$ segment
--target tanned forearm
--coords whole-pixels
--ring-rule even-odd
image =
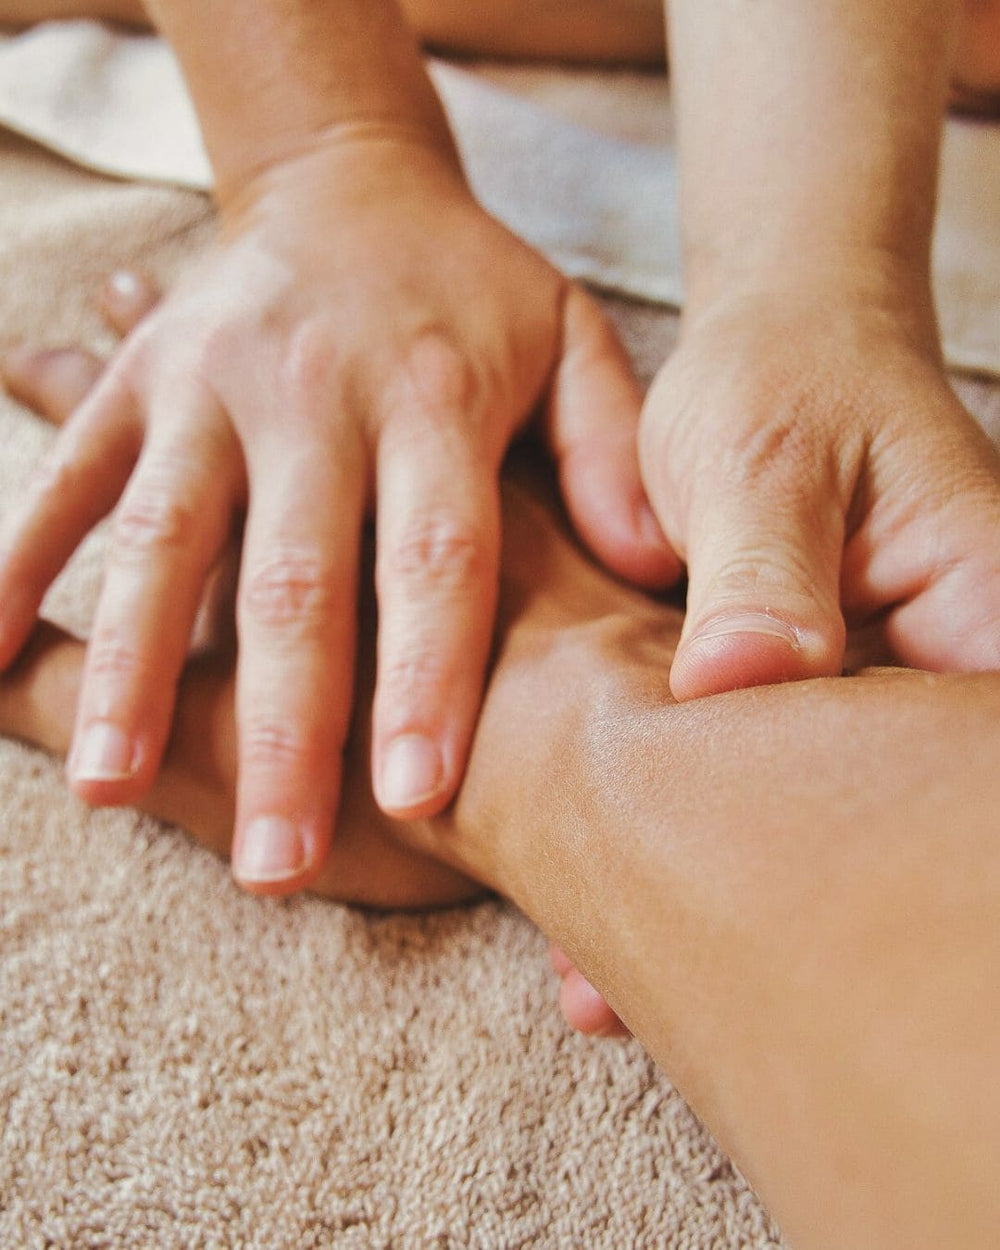
[[[150,0],[149,10],[178,55],[197,109],[222,202],[270,165],[306,152],[340,129],[387,127],[413,130],[446,151],[452,151],[446,119],[420,59],[415,38],[393,0],[262,0],[249,7],[234,0]]]
[[[569,953],[678,1085],[754,1182],[799,1250],[856,1245],[885,1247],[990,1246],[1000,1217],[992,1176],[1000,1138],[1000,1107],[992,1074],[1000,1040],[996,968],[1000,883],[995,763],[1000,754],[1000,682],[996,677],[940,678],[901,672],[739,692],[678,707],[670,704],[654,621],[623,616],[520,640],[513,629],[498,666],[454,823],[433,845],[513,898]]]
[[[841,0],[820,4],[783,0],[668,0],[669,43],[683,173],[682,212],[690,313],[744,283],[752,289],[808,281],[827,267],[839,273],[853,253],[865,253],[863,272],[872,283],[880,277],[870,255],[881,255],[893,271],[899,265],[925,275],[935,196],[937,162],[957,6],[952,0]]]

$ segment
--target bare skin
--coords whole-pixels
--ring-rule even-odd
[[[461,897],[476,878],[512,897],[555,938],[620,1012],[755,1184],[795,1246],[808,1250],[856,1245],[917,1250],[948,1244],[991,1248],[1000,1212],[993,1170],[1000,1143],[1000,1093],[993,1075],[1000,1031],[996,957],[1000,908],[1000,849],[997,838],[1000,678],[873,670],[859,676],[738,692],[679,706],[671,701],[666,675],[681,627],[680,613],[626,590],[589,564],[532,493],[514,487],[505,494],[505,549],[497,657],[463,788],[449,817],[388,825],[377,815],[360,753],[348,755],[336,874],[324,878],[324,890],[379,903],[409,875],[409,903]],[[199,839],[224,850],[235,777],[232,669],[206,670],[204,660],[185,675],[164,771],[147,801],[154,812],[184,820]],[[82,645],[45,629],[0,685],[0,728],[60,752],[68,746],[83,658]],[[20,395],[62,420],[101,367],[78,353],[15,357],[8,372]],[[433,877],[425,856],[437,857],[463,876]]]
[[[1000,471],[995,453],[948,389],[937,344],[928,263],[939,139],[961,10],[956,0],[847,0],[807,7],[790,0],[672,1],[668,21],[682,163],[687,302],[679,351],[665,364],[643,408],[621,351],[590,301],[480,211],[462,180],[445,120],[420,63],[414,33],[389,0],[264,0],[251,27],[231,0],[157,0],[150,7],[186,71],[216,175],[221,228],[216,248],[126,343],[110,374],[69,425],[35,491],[8,522],[0,546],[0,664],[9,663],[28,638],[45,587],[97,518],[123,496],[85,673],[69,770],[75,789],[93,802],[134,802],[152,782],[169,732],[176,686],[201,590],[237,514],[249,509],[238,606],[238,771],[234,870],[243,884],[292,891],[313,879],[324,859],[339,791],[336,759],[350,723],[359,542],[366,511],[377,516],[380,623],[372,750],[374,789],[385,812],[415,816],[439,811],[456,792],[477,714],[493,620],[500,539],[497,473],[506,445],[539,406],[576,530],[616,572],[645,585],[668,584],[686,563],[689,611],[671,670],[671,693],[681,700],[744,686],[840,672],[847,625],[884,616],[901,659],[939,670],[985,670],[1000,667]],[[454,33],[474,44],[472,19],[453,5],[416,12],[422,35]],[[510,7],[491,13],[484,42],[517,25]]]
[[[380,629],[372,753],[373,784],[384,811],[415,816],[442,808],[455,792],[475,721],[492,631],[500,549],[498,467],[511,439],[535,416],[560,466],[565,498],[578,527],[621,575],[647,585],[668,584],[680,568],[650,512],[639,477],[636,436],[640,394],[623,351],[591,298],[489,217],[471,197],[412,34],[387,0],[258,5],[252,24],[227,0],[156,10],[187,70],[216,175],[220,226],[218,242],[124,346],[112,369],[71,422],[30,498],[7,520],[0,545],[0,667],[24,644],[46,585],[98,517],[118,503],[106,578],[89,647],[69,772],[76,791],[91,802],[133,802],[153,781],[171,725],[175,690],[200,595],[237,518],[246,513],[238,605],[239,773],[234,870],[242,884],[295,890],[308,883],[323,866],[339,794],[338,759],[350,720],[360,535],[367,514],[376,517]],[[278,67],[304,56],[308,64],[288,76]]]
[[[424,44],[450,52],[526,59],[549,59],[595,65],[604,64],[662,67],[666,56],[665,24],[660,0],[615,0],[565,0],[564,5],[524,5],[521,0],[495,0],[487,6],[472,6],[453,0],[403,0],[402,10]],[[1000,4],[995,0],[964,0],[952,66],[952,103],[965,111],[994,114],[1000,105]],[[138,0],[2,0],[0,20],[18,25],[59,18],[92,17],[143,27],[151,23],[146,7]]]

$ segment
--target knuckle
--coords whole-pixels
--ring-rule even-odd
[[[838,462],[853,463],[859,455],[860,424],[854,419],[860,400],[845,392],[838,380],[816,366],[801,364],[795,371],[784,365],[738,362],[731,372],[714,379],[703,377],[701,361],[696,372],[674,357],[654,384],[640,423],[639,452],[643,473],[655,477],[671,465],[683,467],[673,473],[687,501],[697,496],[699,483],[716,483],[743,493],[771,491],[783,496],[793,493],[798,482],[815,481],[839,485],[843,472]]]
[[[325,318],[313,317],[296,326],[289,335],[285,345],[280,366],[280,380],[283,391],[290,398],[293,413],[307,414],[317,409],[316,398],[332,396],[339,389],[338,380],[339,336]],[[321,407],[324,412],[328,409],[325,402]]]
[[[190,363],[191,370],[207,386],[217,381],[224,389],[226,380],[231,373],[234,359],[239,360],[240,337],[229,324],[216,324],[203,327],[201,342]]]
[[[147,480],[128,492],[115,513],[112,528],[112,545],[118,556],[144,558],[153,553],[188,549],[199,533],[199,514],[193,504],[175,491],[171,483]]]
[[[336,607],[336,595],[328,563],[315,548],[295,545],[285,545],[251,568],[240,591],[240,611],[261,628],[285,632],[292,631],[296,639],[320,633]]]
[[[839,609],[835,586],[829,587],[822,584],[807,554],[789,546],[781,549],[762,549],[742,552],[729,558],[713,573],[708,589],[710,601],[715,611],[743,608],[750,602],[766,612],[773,609],[792,614],[796,620],[809,621],[839,615]]]
[[[450,412],[470,412],[473,408],[480,388],[477,373],[469,360],[444,331],[436,329],[427,329],[420,333],[409,346],[400,368],[400,382],[430,411],[441,409]]]
[[[429,644],[423,645],[408,643],[405,647],[387,656],[379,667],[379,686],[386,691],[394,704],[401,700],[407,702],[414,694],[441,689],[447,685],[448,669],[443,655]]]
[[[766,421],[735,429],[732,440],[722,457],[722,478],[730,484],[750,490],[772,489],[779,480],[792,484],[811,479],[817,451],[807,425],[793,412],[773,413]]]
[[[504,421],[492,419],[497,413],[513,406],[513,397],[503,379],[511,372],[490,364],[483,353],[476,362],[456,343],[446,330],[431,326],[414,335],[406,345],[380,393],[378,415],[382,427],[405,445],[428,432],[447,439],[462,453],[467,453],[471,440],[476,444],[475,458],[490,457],[500,460],[509,432]]]
[[[308,723],[304,720],[274,711],[259,710],[243,717],[240,726],[240,754],[242,767],[275,769],[287,772],[299,772],[311,763],[329,759],[325,738],[317,726]],[[343,737],[342,727],[337,725],[339,739]]]
[[[402,539],[379,555],[379,590],[389,590],[397,583],[425,590],[436,596],[459,597],[482,585],[492,573],[495,562],[493,550],[485,535],[473,525],[448,514],[429,514],[415,520],[408,526]]]
[[[133,680],[143,667],[143,659],[137,647],[117,634],[98,634],[93,637],[88,646],[87,659],[87,677],[102,680],[109,680],[113,683],[123,683]]]

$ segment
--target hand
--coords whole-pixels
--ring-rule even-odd
[[[184,827],[202,844],[221,855],[229,855],[232,840],[236,771],[234,639],[226,624],[227,604],[218,602],[219,627],[205,649],[187,663],[179,685],[173,727],[161,768],[140,805],[151,814]],[[342,902],[382,908],[418,908],[451,905],[482,896],[482,887],[449,867],[407,846],[400,836],[401,825],[382,814],[374,803],[364,766],[370,720],[362,714],[350,734],[345,755],[345,781],[335,842],[312,886],[315,892]],[[69,746],[83,671],[85,645],[45,622],[37,627],[15,665],[0,680],[0,730],[65,756]],[[71,349],[46,352],[19,352],[8,361],[7,380],[18,397],[51,422],[62,424],[99,379],[104,366],[89,354]],[[124,298],[110,289],[112,319],[126,328],[149,301],[150,292],[139,285]],[[362,650],[368,695],[371,685],[370,645]],[[366,637],[374,624],[370,611],[364,623]]]
[[[738,687],[841,672],[846,626],[883,618],[888,640],[899,662],[935,670],[988,670],[1000,667],[1000,473],[996,452],[951,391],[938,359],[932,316],[921,317],[903,302],[873,304],[828,290],[819,294],[777,291],[721,301],[689,319],[676,352],[664,366],[646,402],[640,432],[640,457],[645,484],[666,534],[689,568],[688,614],[671,674],[671,690],[679,700]]]
[[[451,163],[407,133],[390,131],[342,137],[271,170],[226,205],[219,242],[124,345],[111,369],[69,422],[29,498],[8,523],[0,547],[0,665],[9,664],[28,636],[46,587],[93,524],[120,499],[84,676],[68,773],[77,792],[92,802],[134,802],[151,784],[168,735],[177,683],[204,584],[244,507],[247,513],[238,602],[236,876],[248,888],[285,893],[314,879],[325,856],[339,796],[339,761],[351,713],[359,543],[366,509],[375,510],[380,624],[372,756],[376,796],[387,813],[415,816],[437,811],[450,800],[461,776],[481,694],[495,607],[499,538],[498,469],[508,443],[540,404],[571,512],[582,534],[618,573],[649,583],[668,581],[678,568],[643,501],[633,441],[639,396],[622,351],[592,302],[478,209]]]
[[[540,709],[527,708],[539,730],[536,741],[526,743],[514,700],[537,699],[546,656],[563,655],[575,664],[579,641],[608,624],[615,639],[621,629],[654,648],[658,671],[666,674],[681,614],[653,603],[596,573],[533,495],[544,494],[546,485],[531,481],[530,465],[521,461],[521,488],[507,487],[503,501],[506,539],[502,581],[500,678],[491,684],[488,743],[475,772],[474,784],[504,797],[515,785],[506,775],[512,737],[531,754],[536,769],[551,745],[542,730]],[[429,835],[430,821],[393,821],[377,810],[364,763],[372,727],[367,711],[374,682],[375,615],[370,593],[361,593],[358,699],[345,753],[342,798],[335,838],[328,858],[312,884],[313,891],[339,901],[381,907],[425,907],[452,904],[480,896],[484,887],[431,855],[441,847],[441,834]],[[138,805],[151,814],[184,826],[201,844],[225,856],[231,849],[236,773],[234,638],[227,624],[232,605],[219,600],[202,648],[187,660],[179,686],[173,726],[161,769]],[[84,664],[85,644],[42,622],[0,683],[0,731],[64,755],[69,746]],[[105,367],[98,359],[77,349],[19,350],[3,361],[7,387],[19,400],[51,422],[62,425],[100,380]],[[126,331],[155,300],[155,292],[138,282],[125,291],[112,285],[105,294],[106,311],[114,324]],[[602,679],[616,688],[624,670],[609,662]],[[550,708],[570,697],[568,688],[544,704]],[[363,588],[371,587],[370,562],[362,575]]]
[[[574,625],[589,630],[605,618],[619,619],[625,608],[653,638],[665,674],[680,621],[679,611],[657,608],[595,574],[553,523],[552,516],[521,490],[507,490],[504,501],[507,538],[501,613],[518,640],[504,649],[501,701],[513,691],[535,697],[540,689],[534,677],[518,681],[525,664],[536,665],[553,646],[574,648]],[[368,783],[365,757],[371,726],[366,714],[373,681],[374,613],[362,612],[359,657],[359,700],[345,755],[342,799],[332,851],[311,886],[313,892],[340,902],[383,908],[448,906],[481,897],[482,885],[432,856],[424,822],[391,821],[377,809]],[[201,844],[223,856],[231,851],[236,775],[234,640],[227,627],[227,604],[219,600],[205,647],[187,661],[178,689],[173,726],[160,771],[138,805],[145,811],[183,827]],[[43,622],[0,682],[0,734],[17,737],[63,756],[68,751],[84,665],[85,644]],[[99,380],[105,366],[93,356],[73,348],[48,351],[19,350],[5,361],[4,378],[16,398],[50,421],[61,426]],[[601,997],[560,951],[554,963],[563,983],[560,997],[566,1021],[585,1032],[620,1036],[627,1031]],[[105,294],[105,310],[116,327],[126,331],[155,303],[155,293],[142,282],[120,288],[110,285]],[[504,775],[509,752],[502,741],[498,750],[486,750],[476,783],[508,791]],[[505,703],[489,717],[493,734],[524,736]],[[620,674],[609,664],[607,677],[614,685]]]

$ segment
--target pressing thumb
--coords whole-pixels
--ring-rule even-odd
[[[686,619],[669,678],[673,695],[680,701],[733,689],[812,677],[838,675],[842,669],[846,632],[839,602],[840,565],[844,530],[843,511],[833,493],[818,501],[813,487],[804,482],[776,484],[773,480],[766,494],[722,484],[692,496],[686,545],[689,577]]]

